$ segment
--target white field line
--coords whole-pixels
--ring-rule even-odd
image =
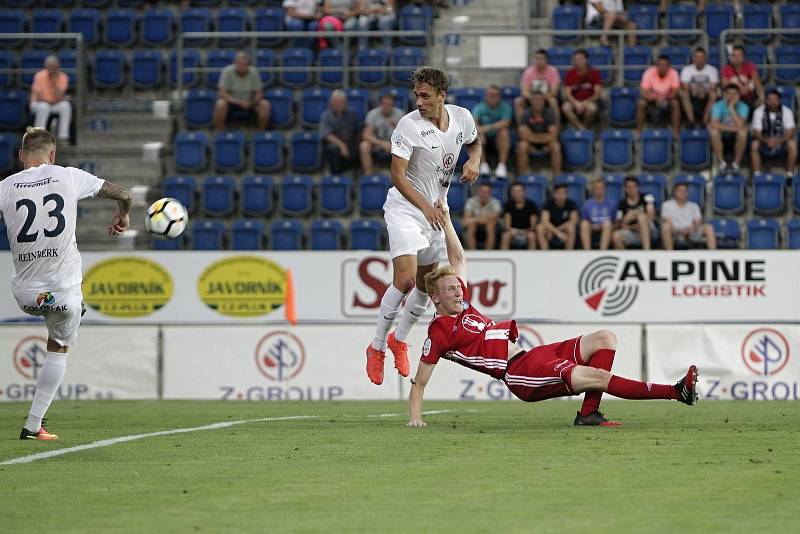
[[[214,430],[246,424],[293,420],[316,419],[323,417],[318,415],[299,415],[295,416],[273,417],[221,422],[196,427],[174,429],[149,433],[124,436],[96,441],[91,443],[57,449],[15,458],[0,462],[0,465],[24,464],[77,452],[110,446],[122,443],[155,437],[209,430]],[[407,413],[389,413],[383,414],[368,415],[365,417],[394,417],[407,415]],[[432,410],[422,412],[423,415],[431,415],[454,412],[457,410]],[[477,410],[464,410],[468,412]]]

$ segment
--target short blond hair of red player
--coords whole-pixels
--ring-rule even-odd
[[[456,276],[455,270],[449,266],[445,266],[437,269],[425,275],[424,279],[426,292],[429,295],[433,296],[437,291],[439,281],[445,277],[451,275]]]

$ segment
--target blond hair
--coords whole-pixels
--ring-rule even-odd
[[[452,267],[448,266],[439,268],[429,273],[424,276],[425,287],[426,293],[430,296],[436,292],[437,286],[440,280],[447,276],[451,275],[456,276],[455,270]]]
[[[22,139],[22,151],[27,155],[38,155],[48,153],[56,148],[56,141],[47,129],[40,127],[28,127]]]

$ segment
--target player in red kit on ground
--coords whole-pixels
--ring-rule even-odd
[[[524,401],[533,402],[551,398],[586,393],[583,404],[574,421],[576,426],[620,426],[622,423],[606,420],[598,409],[603,392],[625,399],[674,399],[689,405],[696,404],[697,368],[692,364],[683,378],[676,385],[646,383],[617,376],[611,373],[616,347],[616,336],[610,331],[602,330],[564,341],[537,347],[527,352],[516,344],[518,336],[516,322],[512,320],[496,323],[463,299],[467,295],[464,253],[449,217],[445,217],[445,237],[450,267],[439,268],[425,276],[426,289],[436,307],[436,316],[430,323],[417,373],[412,383],[409,401],[410,420],[408,426],[425,426],[421,413],[424,390],[438,361],[443,358],[503,381],[514,395]]]

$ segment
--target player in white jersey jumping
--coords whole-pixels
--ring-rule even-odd
[[[45,128],[27,128],[19,154],[24,170],[0,182],[0,219],[5,219],[13,260],[12,290],[20,308],[29,315],[43,316],[48,332],[47,355],[37,377],[35,393],[28,416],[19,439],[52,440],[59,438],[42,427],[42,421],[64,377],[68,350],[75,342],[83,310],[81,287],[82,278],[81,261],[75,237],[78,200],[94,196],[118,200],[118,209],[108,229],[109,235],[120,235],[128,228],[131,197],[127,190],[77,168],[54,165],[56,150],[56,141]]]
[[[381,300],[375,337],[366,350],[368,376],[373,383],[381,385],[384,375],[384,361],[387,344],[394,354],[395,367],[402,376],[408,376],[410,369],[406,339],[411,328],[424,313],[431,299],[425,292],[424,276],[435,269],[439,261],[447,259],[443,230],[446,215],[434,206],[438,202],[444,203],[462,146],[466,144],[469,157],[462,170],[461,182],[473,183],[478,177],[481,155],[480,140],[470,111],[458,106],[445,104],[448,86],[448,76],[443,70],[427,66],[415,69],[412,78],[417,109],[400,119],[392,137],[391,187],[383,208],[388,232],[393,268],[393,280]],[[407,293],[406,305],[396,331],[386,338]]]

